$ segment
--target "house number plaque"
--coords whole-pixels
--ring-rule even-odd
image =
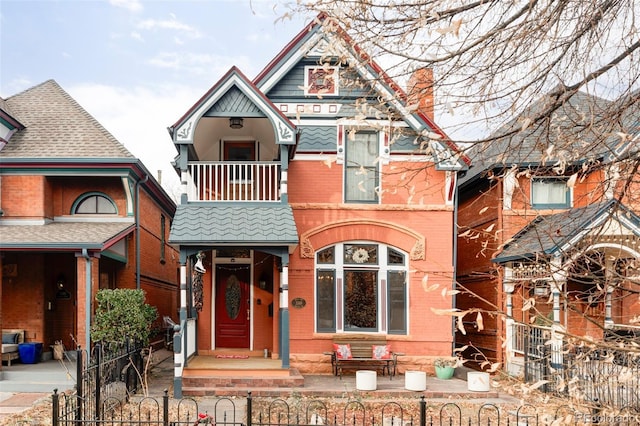
[[[306,306],[306,300],[302,298],[294,298],[291,302],[291,306],[294,308],[300,309]]]

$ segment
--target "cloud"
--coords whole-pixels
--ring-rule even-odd
[[[151,65],[163,69],[169,69],[180,72],[186,75],[211,78],[211,76],[215,76],[219,77],[224,75],[234,64],[247,73],[255,72],[252,65],[252,61],[246,56],[225,56],[209,54],[203,54],[184,52],[162,52],[147,61]]]
[[[162,30],[172,30],[179,31],[186,36],[194,39],[203,37],[202,36],[201,32],[195,28],[187,24],[180,22],[175,16],[171,15],[171,19],[160,20],[154,19],[146,19],[137,23],[136,27],[141,30],[149,31]]]
[[[143,10],[143,6],[139,0],[110,0],[109,2],[112,6],[123,8],[132,12],[139,12]]]
[[[99,84],[83,83],[64,88],[84,108],[136,157],[140,159],[148,170],[157,178],[157,171],[162,169],[162,184],[166,191],[175,198],[179,193],[179,179],[171,164],[177,154],[167,129],[177,121],[195,102],[202,94],[202,89],[183,85],[160,85],[152,87],[141,87],[128,88]]]
[[[139,41],[144,42],[144,39],[140,33],[136,31],[132,31],[130,34],[130,36],[132,39],[137,40]]]

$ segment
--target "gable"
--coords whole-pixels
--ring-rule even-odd
[[[232,114],[240,114],[246,117],[265,117],[265,114],[255,104],[251,99],[242,92],[239,88],[234,86],[227,91],[211,108],[204,113],[204,116],[211,117],[226,116]]]
[[[322,22],[325,18],[320,16],[317,21],[305,28],[254,80],[254,84],[286,115],[293,121],[300,120],[300,127],[310,124],[302,120],[334,120],[345,119],[352,120],[351,126],[358,126],[361,120],[377,120],[379,125],[390,121],[404,123],[414,136],[399,138],[395,150],[414,151],[419,147],[429,147],[428,151],[439,170],[460,170],[466,168],[468,163],[466,158],[440,128],[430,119],[422,114],[409,109],[406,95],[384,72],[373,60],[360,51],[343,31],[334,27],[323,27]],[[309,82],[305,77],[308,67],[339,67],[342,72],[338,84],[337,92],[313,94],[305,93],[309,88]],[[302,146],[303,150],[315,145],[312,141],[309,146]],[[414,144],[417,135],[421,141]],[[346,70],[348,78],[344,79]]]

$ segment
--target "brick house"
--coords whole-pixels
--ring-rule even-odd
[[[457,346],[470,345],[465,356],[501,363],[507,371],[516,374],[522,370],[525,342],[531,348],[551,342],[554,349],[561,347],[560,334],[550,332],[555,329],[567,334],[601,340],[611,332],[636,330],[640,307],[637,295],[637,286],[640,234],[639,204],[637,197],[637,145],[640,129],[636,94],[618,101],[609,101],[578,92],[567,98],[555,112],[547,129],[535,119],[537,113],[549,107],[548,98],[543,97],[501,129],[499,134],[509,134],[484,147],[475,149],[471,155],[473,166],[459,179],[459,195],[457,280],[463,290],[457,297],[457,308],[472,311],[463,318],[465,333],[457,332]],[[617,108],[621,101],[628,111],[618,119],[610,118],[612,107]],[[483,317],[482,327],[475,321],[479,311]],[[561,354],[556,351],[554,361],[561,362]]]
[[[0,244],[2,271],[0,322],[3,329],[24,329],[27,342],[42,342],[44,357],[51,356],[50,345],[61,340],[67,350],[90,345],[89,331],[95,293],[102,288],[139,288],[145,290],[147,303],[156,306],[160,314],[177,318],[178,253],[167,241],[176,205],[140,161],[136,158],[54,81],[50,80],[0,101],[0,210]]]
[[[426,291],[428,286],[453,287],[454,200],[457,172],[469,165],[432,118],[431,72],[421,69],[412,78],[408,95],[324,15],[306,27],[251,81],[234,66],[168,130],[179,153],[175,163],[184,189],[168,239],[180,249],[182,299],[181,304],[181,331],[176,338],[174,394],[200,394],[220,383],[191,380],[190,366],[203,357],[262,357],[265,353],[284,370],[294,367],[302,373],[331,373],[328,352],[335,337],[387,339],[393,351],[405,353],[400,368],[431,366],[433,356],[451,354],[453,341],[451,319],[433,311],[452,309],[452,295]]]

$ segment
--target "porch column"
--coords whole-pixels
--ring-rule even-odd
[[[556,369],[562,368],[563,360],[562,347],[564,336],[565,327],[560,322],[560,296],[566,287],[566,274],[563,269],[562,258],[560,255],[554,255],[553,259],[550,261],[552,282],[550,284],[553,296],[553,320],[551,340],[551,366]]]
[[[515,355],[513,345],[513,330],[515,322],[513,318],[513,294],[515,286],[512,280],[513,271],[510,264],[504,267],[503,288],[506,298],[506,308],[505,331],[506,346],[505,347],[505,359],[504,364],[508,371]]]
[[[182,373],[183,373],[186,350],[183,338],[183,341],[179,342],[174,341],[174,398],[182,398]],[[187,326],[187,268],[186,261],[187,257],[185,252],[181,251],[180,256],[180,301],[179,320],[181,328]],[[182,329],[179,335],[184,337],[186,334],[186,330]]]
[[[280,305],[279,309],[280,323],[280,352],[282,368],[290,368],[289,350],[290,330],[288,300],[288,267],[289,259],[288,252],[282,256],[282,268],[280,288]]]
[[[615,265],[613,260],[608,255],[606,260],[605,275],[605,286],[606,290],[605,297],[605,309],[604,328],[611,328],[614,322],[612,318],[612,294],[614,291],[614,286],[612,285],[614,278],[615,272]]]

